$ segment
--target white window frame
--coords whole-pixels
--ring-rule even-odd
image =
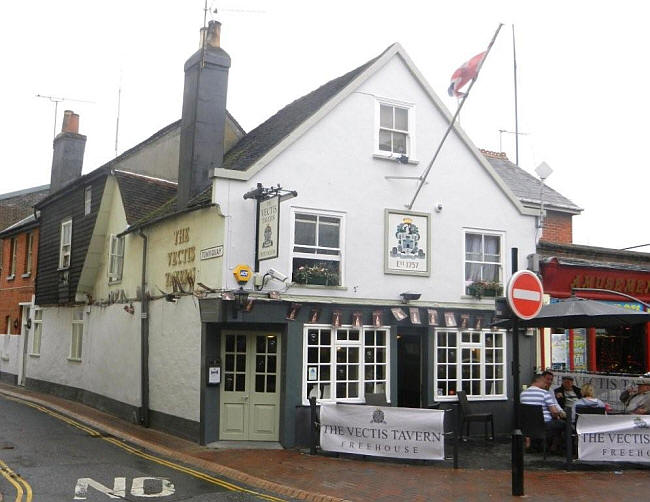
[[[15,278],[17,265],[17,252],[18,238],[19,237],[15,236],[10,238],[9,274],[8,278],[6,279],[11,280]]]
[[[387,400],[390,404],[390,376],[391,360],[390,349],[391,333],[390,326],[383,326],[377,327],[370,325],[355,327],[351,325],[343,325],[337,328],[332,325],[322,324],[305,324],[303,330],[303,354],[302,377],[302,399],[303,405],[310,405],[307,394],[308,384],[316,382],[321,382],[325,380],[308,380],[309,367],[315,365],[308,362],[308,348],[330,348],[330,359],[329,363],[330,375],[329,381],[330,389],[330,396],[326,398],[317,397],[317,403],[333,403],[337,402],[350,403],[365,403],[365,364],[371,364],[375,366],[383,365],[385,369],[385,380],[371,379],[376,385],[383,382]],[[337,364],[336,357],[337,347],[359,347],[358,398],[336,398],[336,368]],[[376,357],[376,349],[373,355],[374,361],[366,361],[366,348],[377,349],[377,345],[365,346],[365,336],[367,331],[384,331],[385,340],[385,361],[377,364]],[[308,340],[308,332],[313,329],[330,331],[330,345],[309,345]],[[359,340],[337,340],[338,331],[359,331]]]
[[[32,343],[30,355],[35,356],[40,356],[41,350],[42,337],[43,321],[43,309],[35,307],[33,311],[32,325],[33,327],[32,339]]]
[[[83,338],[85,328],[84,313],[83,309],[75,309],[73,313],[70,344],[70,348],[68,360],[70,361],[79,362],[82,360]]]
[[[124,259],[125,236],[118,237],[116,234],[111,234],[109,241],[108,268],[108,278],[110,283],[120,282],[122,280]]]
[[[470,261],[470,263],[491,264],[491,265],[498,264],[499,266],[499,280],[503,286],[504,282],[505,272],[505,259],[506,259],[504,251],[506,249],[505,234],[506,232],[473,228],[464,228],[462,238],[463,253],[462,256],[462,286],[463,295],[467,295],[467,288],[471,282],[466,280],[466,265],[468,262],[466,258],[467,254],[466,244],[467,234],[479,234],[483,236],[491,236],[498,237],[500,241],[500,262],[486,262]]]
[[[408,159],[408,163],[417,163],[416,147],[415,114],[415,104],[390,98],[376,97],[375,104],[374,141],[374,156],[377,157],[396,159],[402,155],[406,155]],[[406,109],[408,113],[408,131],[406,131],[407,138],[406,143],[406,153],[402,154],[384,151],[379,149],[379,133],[381,128],[381,105]],[[401,130],[391,129],[391,131],[400,132],[406,132]]]
[[[84,216],[89,215],[91,211],[92,201],[92,186],[86,186],[84,192]]]
[[[60,231],[60,237],[59,270],[69,269],[71,262],[71,258],[72,226],[72,218],[68,218],[61,222]],[[68,242],[64,242],[65,232],[65,227],[69,227],[69,238]],[[65,262],[67,257],[67,263]],[[67,250],[65,249],[67,246]]]
[[[33,251],[34,233],[29,231],[26,235],[25,265],[25,269],[24,272],[23,277],[30,277],[32,270]]]
[[[293,274],[293,262],[294,258],[299,258],[326,261],[339,261],[339,282],[338,286],[306,285],[312,287],[344,287],[345,281],[345,213],[342,212],[292,207],[291,212],[290,250],[288,270]],[[327,248],[323,246],[314,246],[326,249],[338,249],[339,253],[338,258],[336,255],[312,253],[302,253],[294,251],[295,246],[304,247],[315,247],[312,246],[295,243],[295,234],[296,216],[299,214],[303,214],[320,217],[339,218],[339,248]],[[306,287],[302,284],[296,284],[295,287]],[[318,228],[315,235],[318,236]]]
[[[462,370],[463,361],[462,354],[462,349],[480,349],[479,375],[480,389],[480,394],[467,394],[468,400],[482,401],[507,399],[508,377],[508,371],[507,339],[505,330],[472,330],[453,328],[435,329],[434,340],[434,401],[457,401],[457,395],[438,395],[438,388],[439,378],[438,374],[439,358],[438,334],[443,333],[456,333],[456,347],[447,346],[441,347],[441,350],[448,350],[452,349],[456,351],[456,360],[454,364],[456,371],[456,379],[439,379],[443,381],[456,381],[456,391],[463,390],[462,381],[472,381],[477,379],[463,379]],[[503,380],[502,394],[486,394],[486,380]],[[486,364],[486,350],[497,349],[502,351],[502,361],[498,363],[494,362]],[[502,343],[500,347],[486,347],[486,334],[501,334]],[[489,379],[486,378],[486,365],[501,366],[502,370],[502,378],[493,377]],[[479,342],[462,342],[462,333],[477,334],[481,335]]]

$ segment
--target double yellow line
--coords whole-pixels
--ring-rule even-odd
[[[29,406],[58,419],[89,434],[90,436],[100,438],[134,455],[186,474],[232,491],[240,492],[249,494],[271,502],[285,502],[284,499],[261,493],[228,482],[224,480],[181,465],[166,460],[146,453],[125,443],[113,437],[106,437],[99,432],[66,416],[34,403],[28,401],[2,394],[4,398]],[[2,466],[2,473],[16,488],[20,495],[16,497],[16,502],[22,502],[22,487],[4,474],[5,464],[0,460],[0,466]],[[31,487],[21,478],[19,478],[25,485],[28,491],[28,497],[25,502],[31,502]],[[13,472],[7,467],[8,472]],[[14,478],[18,475],[13,474]]]
[[[15,502],[23,502],[23,495],[26,495],[25,502],[32,502],[32,491],[31,487],[26,480],[9,468],[7,464],[0,459],[0,474],[8,480],[16,489],[16,495]]]

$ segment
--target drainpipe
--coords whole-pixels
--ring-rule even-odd
[[[147,252],[148,238],[140,229],[138,234],[143,240],[142,266],[141,289],[141,410],[140,423],[145,427],[149,427],[149,326],[148,309],[149,303],[146,291],[146,278]]]

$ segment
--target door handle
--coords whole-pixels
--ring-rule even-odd
[[[248,399],[248,396],[244,396],[242,399],[244,400],[242,401],[248,401],[249,397]]]

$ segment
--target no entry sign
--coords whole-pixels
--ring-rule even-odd
[[[532,319],[538,314],[542,307],[543,289],[541,282],[535,274],[527,270],[523,270],[515,273],[511,278],[508,284],[506,294],[509,305],[516,316],[525,320]]]

